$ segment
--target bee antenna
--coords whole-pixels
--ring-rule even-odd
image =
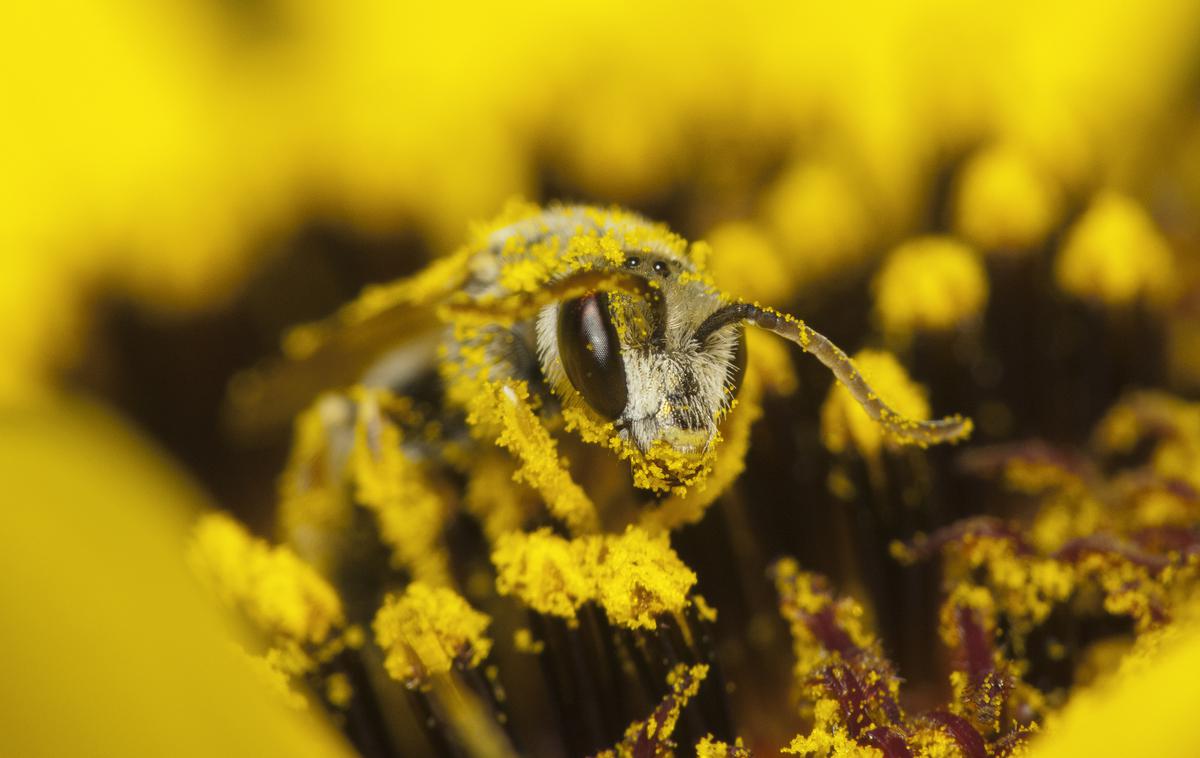
[[[882,401],[858,370],[848,355],[827,338],[795,317],[771,309],[745,302],[735,302],[721,308],[706,318],[693,335],[693,339],[701,344],[716,331],[732,323],[743,322],[773,333],[796,344],[827,367],[870,417],[902,441],[925,445],[959,441],[969,435],[973,427],[971,419],[956,415],[932,421],[919,421],[904,417]]]
[[[693,333],[692,339],[702,347],[709,337],[723,328],[732,324],[749,321],[750,316],[747,310],[757,308],[749,303],[736,302],[720,308],[708,316]]]

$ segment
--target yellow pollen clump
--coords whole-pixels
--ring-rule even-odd
[[[904,342],[916,331],[949,331],[980,314],[988,299],[989,290],[986,272],[981,261],[974,251],[963,243],[944,237],[924,237],[903,244],[890,254],[874,280],[875,308],[884,332]]]
[[[214,513],[203,516],[196,525],[188,558],[194,569],[225,601],[241,610],[251,621],[268,634],[281,636],[299,643],[323,644],[333,629],[345,624],[341,601],[333,588],[310,567],[302,562],[287,547],[274,547],[250,534],[232,518],[224,514]]]
[[[1169,525],[1189,526],[1194,516],[1193,508],[1175,492],[1167,491],[1150,491],[1135,499],[1134,504],[1136,511],[1135,517],[1138,524],[1150,527]]]
[[[522,291],[529,292],[534,292],[548,279],[552,270],[535,256],[505,264],[499,279],[499,283],[504,289],[514,292]]]
[[[1200,405],[1163,392],[1155,391],[1141,391],[1129,394],[1109,411],[1094,432],[1095,443],[1101,450],[1111,452],[1127,452],[1138,442],[1147,438],[1156,440],[1151,459],[1151,466],[1155,473],[1164,479],[1178,479],[1200,489],[1200,468],[1196,465],[1200,457]]]
[[[1081,491],[1078,495],[1070,494],[1044,497],[1040,508],[1029,528],[1029,537],[1031,544],[1044,554],[1053,553],[1072,539],[1092,534],[1103,529],[1111,521],[1112,515],[1108,507],[1101,501]]]
[[[386,653],[385,666],[391,677],[410,686],[427,683],[431,676],[448,673],[455,664],[473,668],[483,661],[490,651],[493,642],[483,634],[491,621],[488,616],[475,610],[459,595],[450,589],[431,587],[421,582],[412,582],[401,595],[388,595],[375,617],[373,627],[377,643]]]
[[[717,740],[710,734],[702,738],[695,746],[697,758],[751,758],[751,752],[745,746],[740,737],[732,744]]]
[[[1130,451],[1143,437],[1144,433],[1137,409],[1129,396],[1125,397],[1109,409],[1093,429],[1093,444],[1100,451],[1106,453],[1124,453]]]
[[[564,407],[562,413],[566,429],[577,433],[583,441],[609,449],[620,459],[630,463],[635,487],[660,492],[670,491],[681,497],[687,493],[689,487],[705,482],[717,457],[718,439],[701,453],[686,453],[678,450],[662,440],[657,440],[645,454],[631,441],[622,439],[611,423],[601,420],[594,412],[580,405]]]
[[[557,444],[533,410],[527,385],[523,382],[509,383],[486,382],[479,387],[480,393],[471,400],[468,423],[474,426],[481,424],[498,430],[496,444],[514,454],[521,462],[514,479],[526,483],[542,495],[552,513],[576,532],[595,531],[597,524],[597,516],[592,502],[571,476],[557,452]]]
[[[996,602],[1003,607],[1017,633],[1026,633],[1049,616],[1055,604],[1066,599],[1075,587],[1075,572],[1071,567],[1051,559],[1018,555],[1008,540],[981,537],[965,545],[964,555],[971,567],[985,567],[987,574],[987,580]]]
[[[500,537],[492,554],[492,560],[497,570],[497,589],[501,595],[515,595],[527,606],[540,613],[573,619],[579,606],[593,596],[593,583],[580,559],[579,551],[572,542],[554,534],[547,527],[532,533],[511,532]]]
[[[715,623],[718,616],[718,610],[710,605],[703,596],[697,594],[692,599],[694,607],[699,618],[710,623]]]
[[[888,432],[868,416],[846,388],[836,382],[832,387],[821,409],[821,431],[822,441],[826,448],[837,455],[852,448],[868,459],[878,457]],[[883,351],[864,349],[852,357],[855,365],[881,399],[898,413],[910,419],[925,420],[929,418],[930,411],[924,387],[910,379],[905,370],[893,355]]]
[[[1035,460],[1024,460],[1017,458],[1005,464],[1003,472],[1004,482],[1009,488],[1021,493],[1032,495],[1050,491],[1061,491],[1069,493],[1076,493],[1084,490],[1085,484],[1077,473],[1054,463]]]
[[[497,572],[497,590],[503,595],[512,595],[537,612],[574,620],[576,611],[584,602],[594,601],[601,605],[612,623],[630,628],[656,628],[657,617],[683,612],[688,602],[688,594],[696,581],[696,576],[670,547],[668,534],[652,535],[631,525],[622,535],[594,535],[568,540],[544,529],[531,533],[511,533],[500,538],[492,555]]]
[[[780,257],[769,238],[756,226],[743,222],[729,222],[716,227],[707,235],[713,251],[710,267],[714,278],[724,291],[744,300],[783,304],[791,294],[792,276],[787,265]]]
[[[993,622],[996,616],[996,599],[988,588],[960,581],[950,590],[940,609],[939,633],[946,646],[951,649],[959,649],[964,645],[959,626],[954,619],[959,608],[974,610],[980,623],[988,634],[993,634]]]
[[[1100,195],[1072,229],[1055,263],[1055,276],[1058,286],[1068,294],[1112,308],[1126,307],[1140,301],[1153,306],[1162,306],[1173,293],[1177,277],[1172,250],[1148,214],[1132,199],[1116,193]]]
[[[840,716],[840,708],[836,700],[822,699],[817,701],[814,707],[814,722],[811,732],[807,735],[799,735],[786,747],[782,748],[781,753],[805,756],[820,756],[824,758],[883,758],[882,751],[873,747],[860,744],[852,738],[842,724]]]
[[[668,536],[664,534],[652,537],[640,529],[630,526],[622,536],[609,536],[603,540],[592,540],[587,553],[597,586],[597,598],[612,622],[632,628],[656,628],[656,616],[683,611],[688,593],[698,578],[669,546]]]
[[[777,592],[780,598],[780,612],[789,627],[793,645],[795,679],[799,682],[808,682],[836,653],[831,651],[817,638],[804,620],[804,615],[816,615],[831,607],[834,620],[856,646],[863,650],[877,651],[879,644],[864,622],[865,609],[851,597],[836,597],[828,590],[821,576],[801,570],[795,559],[785,558],[776,563],[773,572]]]
[[[984,251],[1007,253],[1028,251],[1042,243],[1061,214],[1060,192],[1052,177],[1041,170],[1023,151],[1008,145],[994,145],[974,155],[963,170],[958,189],[956,207],[956,228],[965,237]]]
[[[909,741],[916,749],[915,755],[925,758],[960,758],[963,754],[961,747],[957,741],[945,730],[932,728],[918,728]],[[1009,755],[1021,755],[1014,752]]]

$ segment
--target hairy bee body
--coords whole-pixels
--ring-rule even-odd
[[[573,529],[596,529],[597,510],[571,476],[557,451],[556,435],[561,428],[631,464],[633,486],[682,496],[718,468],[718,485],[685,506],[693,519],[738,473],[755,407],[743,414],[731,462],[718,463],[723,427],[748,376],[745,325],[761,328],[794,343],[826,365],[870,416],[901,441],[928,444],[959,439],[970,431],[969,421],[958,417],[929,422],[909,420],[895,413],[872,391],[845,353],[796,318],[721,294],[705,270],[707,248],[630,212],[586,206],[522,206],[513,207],[492,225],[476,230],[468,244],[409,279],[370,288],[328,320],[293,330],[284,341],[284,361],[244,375],[231,393],[236,418],[253,418],[255,409],[284,408],[324,391],[316,410],[323,431],[315,433],[298,426],[293,461],[297,481],[311,479],[300,464],[319,455],[326,470],[317,479],[368,478],[370,488],[389,488],[371,469],[388,456],[387,444],[403,447],[406,455],[428,461],[438,459],[449,441],[456,445],[461,466],[464,447],[489,442],[513,455],[516,478],[534,488],[553,514]],[[435,423],[416,435],[398,428],[416,418],[399,399],[432,375],[438,388]],[[365,448],[358,474],[348,474],[356,450]],[[415,470],[397,463],[410,478]],[[384,432],[396,426],[389,444]]]

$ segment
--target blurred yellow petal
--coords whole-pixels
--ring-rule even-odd
[[[1200,722],[1195,717],[1195,705],[1200,699],[1200,632],[1193,628],[1145,665],[1116,677],[1074,697],[1056,720],[1047,726],[1043,737],[1034,743],[1030,752],[1031,758],[1072,758],[1087,756],[1154,756],[1158,758],[1192,758],[1200,747]]]
[[[189,572],[183,556],[189,516],[204,505],[202,497],[152,449],[107,413],[79,401],[21,411],[7,411],[0,427],[0,455],[10,491],[0,519],[0,604],[6,617],[0,635],[8,664],[0,692],[0,723],[6,754],[25,756],[104,755],[239,756],[341,756],[349,752],[311,713],[291,712],[228,641],[234,630]]]

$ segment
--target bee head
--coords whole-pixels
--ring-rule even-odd
[[[646,454],[664,446],[670,451],[687,455],[705,453],[715,438],[719,423],[739,390],[746,361],[744,330],[737,323],[695,339],[696,329],[721,302],[703,285],[670,282],[660,287],[661,297],[651,300],[620,293],[593,292],[546,309],[539,319],[539,342],[544,372],[561,396],[581,399],[593,412],[612,422],[618,434]]]
[[[626,361],[626,374],[630,397],[617,425],[644,454],[661,442],[676,452],[688,454],[706,452],[716,435],[719,423],[730,407],[740,388],[747,358],[743,328],[736,326],[725,330],[702,343],[690,340],[672,350],[632,350]]]
[[[671,471],[703,469],[702,457],[711,449],[720,422],[736,397],[746,365],[745,326],[755,326],[792,342],[824,364],[868,414],[898,440],[919,446],[961,440],[971,432],[971,420],[956,415],[933,421],[909,420],[888,407],[867,383],[847,355],[833,343],[795,317],[750,303],[730,300],[692,276],[670,277],[672,262],[658,260],[649,265],[664,279],[653,287],[630,287],[628,291],[589,291],[543,309],[536,324],[543,373],[565,403],[580,402],[611,422],[622,439],[636,446],[648,461],[672,461]],[[627,261],[626,268],[635,269],[637,282],[646,283],[651,279]]]

